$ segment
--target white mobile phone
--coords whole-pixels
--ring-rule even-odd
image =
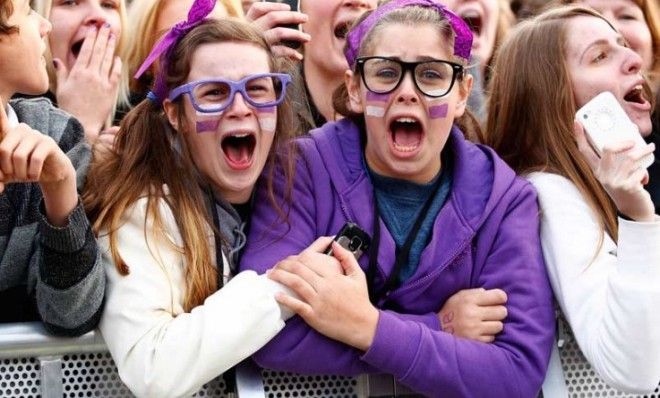
[[[640,133],[638,128],[629,118],[615,97],[611,92],[606,91],[599,94],[577,111],[576,118],[583,126],[586,133],[587,140],[600,157],[604,146],[613,144],[627,140],[631,140],[635,142],[635,147],[644,147],[646,144]],[[652,153],[640,160],[640,166],[647,168],[652,165],[655,159]]]

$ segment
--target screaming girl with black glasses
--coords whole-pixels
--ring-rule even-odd
[[[287,176],[276,169],[273,183],[278,202],[285,208],[286,223],[269,200],[268,183],[258,187],[247,246],[241,261],[241,269],[262,272],[291,289],[296,294],[277,293],[277,300],[297,314],[282,331],[253,357],[264,367],[309,374],[355,375],[367,372],[389,378],[392,394],[421,394],[425,396],[532,397],[539,392],[548,363],[554,336],[554,313],[538,235],[539,221],[535,191],[529,183],[518,177],[491,149],[469,142],[457,124],[464,113],[473,78],[464,71],[470,59],[472,32],[459,17],[432,0],[392,0],[365,14],[348,33],[345,53],[350,69],[346,71],[345,84],[334,93],[335,108],[346,118],[330,123],[295,141],[298,153],[292,195],[296,200],[287,205]],[[359,259],[332,242],[332,257],[323,253],[345,222],[352,222],[372,237],[370,246]],[[310,245],[317,249],[297,254]]]

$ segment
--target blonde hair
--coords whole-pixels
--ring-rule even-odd
[[[134,0],[128,10],[128,19],[130,22],[130,35],[133,39],[124,50],[122,58],[127,73],[129,77],[129,87],[131,92],[146,94],[151,84],[152,77],[150,72],[145,73],[140,79],[132,79],[136,72],[147,57],[161,35],[165,33],[156,31],[158,21],[164,5],[168,0]],[[243,19],[243,13],[240,1],[232,0],[216,0],[224,6],[227,12],[228,16]]]
[[[125,67],[126,66],[122,66],[122,73],[119,84],[119,88],[115,105],[105,124],[105,128],[111,126],[118,106],[123,106],[129,103],[129,76]],[[119,7],[118,10],[122,33],[117,43],[115,54],[119,56],[124,61],[122,55],[131,40],[128,30],[126,4],[126,0],[118,0]],[[45,18],[49,20],[52,7],[52,0],[31,0],[33,9]],[[52,60],[52,55],[48,47],[47,54],[47,67],[50,83],[50,90],[55,94],[57,87],[57,79]],[[139,2],[144,0],[137,0],[133,2]]]
[[[541,171],[555,173],[569,179],[584,196],[603,230],[616,241],[618,233],[616,208],[579,150],[573,132],[573,122],[577,106],[566,59],[566,43],[568,39],[568,24],[571,19],[581,16],[602,19],[615,30],[605,18],[591,9],[578,6],[569,6],[551,9],[534,18],[521,22],[510,34],[499,50],[495,60],[491,84],[492,91],[488,103],[489,111],[486,132],[486,144],[490,146],[519,174]]]

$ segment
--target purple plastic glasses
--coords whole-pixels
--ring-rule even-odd
[[[195,110],[204,113],[213,113],[222,112],[232,104],[236,93],[240,92],[243,98],[247,103],[256,108],[267,108],[280,105],[286,96],[286,88],[291,82],[290,75],[281,73],[265,73],[247,76],[239,81],[235,81],[224,79],[207,79],[190,82],[173,89],[169,95],[169,100],[173,101],[183,94],[188,94]]]

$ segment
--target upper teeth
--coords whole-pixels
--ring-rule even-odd
[[[400,118],[396,119],[397,122],[404,123],[415,123],[418,121],[414,120],[416,119],[410,118],[404,117],[406,118]]]
[[[248,136],[250,134],[246,133],[242,133],[238,134],[233,134],[230,136],[237,138],[243,138]]]

